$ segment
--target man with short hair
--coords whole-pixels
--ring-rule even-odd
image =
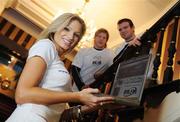
[[[89,85],[95,81],[95,80],[94,76],[97,71],[101,70],[102,72],[106,70],[113,62],[114,54],[112,50],[106,48],[108,39],[109,38],[109,34],[107,30],[103,28],[101,28],[97,30],[94,37],[94,47],[88,48],[84,48],[79,50],[79,51],[74,58],[73,62],[72,63],[72,69],[71,67],[73,79],[74,82],[73,87],[73,91],[79,91],[85,88],[89,87]]]
[[[120,19],[117,23],[117,27],[120,35],[124,40],[124,42],[119,45],[115,50],[116,58],[115,56],[114,61],[118,61],[116,60],[118,59],[123,55],[124,51],[125,50],[126,50],[128,45],[128,47],[133,46],[135,47],[142,46],[142,42],[140,42],[140,39],[143,33],[140,34],[136,36],[135,33],[135,27],[131,19],[125,18],[122,19]],[[148,81],[146,83],[145,87],[147,87],[151,81],[150,80],[152,75],[153,69],[153,61],[155,57],[155,55],[153,51],[154,50],[149,49],[149,53],[152,54],[151,62],[150,65],[148,73]]]
[[[117,22],[117,27],[121,37],[125,40],[122,44],[121,44],[115,49],[115,53],[116,55],[121,52],[125,45],[132,46],[140,46],[141,44],[140,40],[139,42],[139,36],[138,38],[135,34],[135,27],[131,19],[125,18],[121,19]]]

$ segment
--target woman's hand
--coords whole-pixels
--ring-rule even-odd
[[[100,105],[100,103],[105,102],[113,102],[114,98],[110,96],[100,97],[98,97],[92,94],[96,94],[100,92],[98,89],[88,88],[86,89],[84,89],[78,93],[80,93],[80,102],[81,102],[89,107],[94,107],[98,105]]]
[[[82,90],[87,88],[91,88],[90,87],[89,85],[85,85],[80,89]]]

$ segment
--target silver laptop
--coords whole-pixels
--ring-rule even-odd
[[[147,78],[147,74],[149,69],[151,59],[151,55],[150,54],[148,55],[139,56],[123,62],[119,64],[119,65],[116,72],[115,77],[111,90],[110,95],[115,97],[115,103],[123,104],[131,106],[137,106],[140,104],[142,95],[144,88],[145,83]]]
[[[111,88],[110,96],[114,96],[115,98],[115,104],[125,105],[130,106],[136,106],[140,105],[142,94],[144,89],[145,81],[146,83],[147,74],[149,69],[151,57],[151,55],[142,55],[144,56],[140,56],[130,59],[119,64],[115,75],[114,81]]]

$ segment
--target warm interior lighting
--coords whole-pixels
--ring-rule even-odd
[[[91,1],[89,0],[84,0],[84,3],[82,7],[75,10],[75,13],[79,15],[79,16],[83,18],[86,24],[87,30],[86,28],[86,32],[85,34],[81,40],[78,44],[77,48],[80,49],[78,48],[83,48],[88,47],[92,44],[91,42],[94,36],[95,30],[96,32],[96,27],[93,20],[90,20],[86,18],[86,7],[89,2]]]
[[[89,0],[84,0],[84,2],[82,6],[81,7],[71,11],[73,12],[71,13],[75,13],[77,14],[85,21],[86,25],[86,32],[82,39],[81,40],[76,47],[76,50],[79,50],[81,48],[90,47],[92,45],[92,41],[94,36],[94,34],[96,30],[96,28],[94,20],[87,19],[86,9],[88,4],[91,1]],[[57,18],[60,15],[66,12],[62,10],[59,10],[54,17],[53,20]]]

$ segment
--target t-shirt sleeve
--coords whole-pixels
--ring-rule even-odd
[[[46,62],[47,66],[50,64],[51,64],[55,57],[55,48],[53,44],[51,44],[53,43],[47,40],[48,41],[41,41],[41,40],[37,42],[30,48],[29,52],[28,59],[34,56],[39,56]]]
[[[85,50],[84,49],[80,49],[79,51],[75,56],[73,60],[72,65],[76,66],[80,68],[82,67],[83,63],[83,57],[85,56],[83,56],[85,52]]]

